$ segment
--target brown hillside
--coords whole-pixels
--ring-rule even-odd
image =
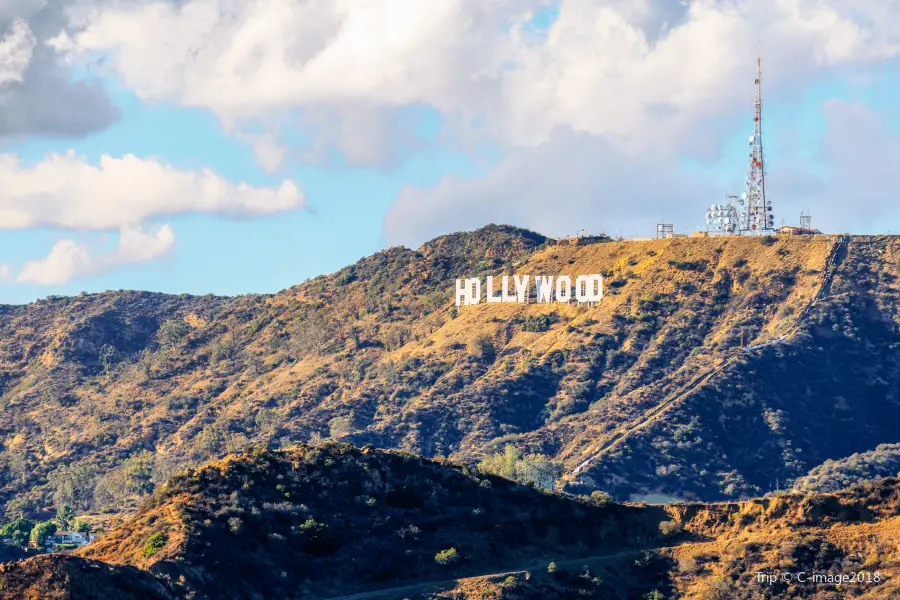
[[[783,487],[819,464],[897,440],[893,424],[900,418],[897,313],[897,238],[853,238],[840,245],[831,237],[678,239],[566,246],[515,228],[495,227],[437,239],[415,251],[397,247],[275,295],[231,298],[195,298],[124,292],[43,301],[24,307],[0,307],[0,434],[3,444],[5,498],[30,498],[39,509],[65,500],[83,510],[121,507],[126,493],[144,491],[179,468],[258,442],[293,443],[328,437],[468,461],[509,443],[563,460],[572,490],[604,489],[621,498],[650,493],[702,499],[737,498]],[[598,273],[607,276],[607,298],[592,308],[557,305],[477,305],[456,310],[451,299],[454,278],[461,275]],[[742,355],[739,347],[785,336],[784,342]]]
[[[148,573],[126,566],[112,566],[101,562],[63,555],[35,556],[20,562],[0,565],[0,599],[7,600],[175,600],[162,583]]]
[[[784,495],[742,502],[664,506],[595,504],[553,494],[548,494],[450,464],[367,448],[361,451],[345,445],[327,445],[321,448],[302,447],[272,452],[258,450],[219,461],[174,479],[128,523],[79,553],[87,557],[145,568],[173,587],[175,595],[220,599],[267,598],[525,598],[645,598],[656,589],[665,598],[790,599],[889,598],[900,589],[900,482],[891,478],[836,494]],[[760,581],[757,572],[831,575],[864,572],[879,580],[848,584]]]
[[[127,523],[77,552],[84,557],[146,569],[168,582],[178,594],[220,600],[306,598],[323,598],[507,568],[571,553],[587,556],[660,546],[659,523],[668,517],[661,508],[612,505],[599,506],[544,492],[455,465],[433,462],[412,455],[337,444],[275,451],[257,450],[215,462],[175,478]],[[637,580],[628,585],[637,592],[647,586]]]

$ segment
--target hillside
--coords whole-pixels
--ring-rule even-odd
[[[20,562],[0,565],[0,599],[5,600],[176,600],[163,583],[148,573],[126,566],[114,566],[99,562],[63,555],[36,556]]]
[[[261,449],[224,459],[172,479],[131,521],[80,551],[84,557],[142,567],[170,582],[179,593],[219,599],[261,598],[325,598],[422,581],[456,577],[475,571],[498,570],[569,553],[585,556],[660,546],[659,522],[667,518],[664,510],[609,504],[599,507],[533,489],[459,466],[427,461],[420,457],[340,444],[269,451]],[[642,583],[630,582],[637,592]]]
[[[826,461],[812,470],[806,475],[794,481],[793,487],[797,490],[804,491],[830,492],[848,488],[861,481],[870,480],[893,476],[900,472],[900,444],[882,444],[873,450],[862,453],[856,453],[844,458]]]
[[[838,494],[786,495],[738,503],[649,505],[622,505],[542,492],[460,466],[391,451],[329,444],[272,451],[259,448],[177,475],[124,524],[74,556],[39,557],[0,567],[0,577],[21,589],[73,589],[89,577],[96,590],[148,589],[148,597],[202,600],[335,599],[434,599],[611,598],[758,599],[891,598],[900,592],[900,481],[890,478]],[[850,574],[863,571],[872,579],[848,584],[760,581],[756,573]],[[128,597],[86,594],[81,599]]]
[[[178,470],[256,443],[292,444],[329,438],[472,462],[509,444],[562,461],[570,491],[606,490],[620,499],[650,495],[709,500],[754,496],[786,485],[822,463],[897,441],[898,396],[897,238],[721,238],[561,244],[524,230],[494,226],[437,239],[416,250],[393,248],[275,295],[216,298],[121,292],[50,299],[26,306],[0,308],[0,434],[3,444],[3,494],[12,513],[70,503],[79,510],[118,510]],[[487,304],[456,308],[452,298],[455,277],[512,274],[599,274],[606,275],[606,298],[596,306]],[[744,353],[740,347],[783,337],[781,342]]]

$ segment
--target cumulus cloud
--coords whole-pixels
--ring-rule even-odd
[[[328,154],[317,150],[323,145],[340,148],[352,162],[384,163],[396,150],[391,141],[409,138],[411,125],[396,117],[394,108],[422,104],[450,113],[462,110],[474,115],[476,106],[487,107],[499,94],[499,76],[508,57],[504,28],[531,7],[550,3],[544,0],[434,1],[395,0],[298,2],[290,0],[244,2],[237,0],[188,0],[184,2],[129,3],[99,8],[87,18],[88,26],[72,38],[85,57],[106,56],[117,74],[141,99],[169,101],[213,110],[230,131],[260,124],[280,130],[291,124],[315,135],[309,159]]]
[[[120,117],[120,111],[112,105],[106,93],[96,81],[74,78],[72,66],[54,42],[62,34],[75,33],[79,25],[70,20],[68,11],[78,0],[7,0],[0,3],[0,140],[22,138],[35,135],[43,136],[79,138],[108,126]]]
[[[634,152],[682,150],[697,142],[687,133],[711,116],[746,109],[746,84],[752,83],[752,50],[758,37],[764,38],[767,56],[772,58],[768,76],[775,82],[808,77],[818,69],[895,57],[900,51],[900,39],[891,24],[900,18],[899,3],[874,0],[696,0],[678,3],[673,0],[561,0],[557,18],[547,31],[536,33],[528,17],[551,2],[544,0],[437,0],[425,3],[415,0],[330,0],[304,4],[289,0],[186,0],[182,2],[123,3],[97,9],[73,40],[84,53],[111,53],[111,63],[124,82],[144,99],[172,101],[213,110],[227,125],[299,111],[319,117],[316,126],[346,120],[351,127],[320,126],[315,133],[364,160],[378,162],[384,156],[370,151],[372,139],[383,140],[402,130],[392,119],[391,107],[428,105],[461,122],[480,121],[484,136],[508,145],[537,145],[547,140],[557,126],[608,136]]]
[[[446,178],[434,189],[405,189],[385,218],[385,236],[391,241],[417,241],[452,227],[475,226],[489,220],[515,221],[559,233],[579,228],[575,216],[554,215],[553,201],[575,213],[583,210],[605,228],[613,217],[620,225],[640,213],[643,220],[669,214],[685,219],[690,215],[677,212],[682,199],[715,193],[679,174],[678,161],[684,154],[715,162],[739,115],[750,109],[756,41],[762,39],[768,98],[799,97],[815,79],[845,70],[861,73],[900,56],[900,2],[880,0],[548,0],[325,0],[304,3],[293,0],[131,0],[86,7],[51,46],[56,53],[66,48],[85,65],[100,64],[100,74],[112,72],[142,99],[210,109],[226,128],[252,145],[259,161],[270,173],[289,159],[320,160],[339,148],[350,164],[385,165],[418,145],[414,124],[397,116],[409,107],[428,106],[444,115],[444,143],[489,144],[503,157],[480,182]],[[830,189],[843,184],[824,183],[821,175],[798,168],[771,179],[776,186]],[[852,181],[876,167],[852,156],[842,163],[826,152],[833,180]],[[829,140],[837,138],[845,121],[866,127],[865,118],[831,106]],[[534,28],[533,14],[555,3],[559,11],[549,28]],[[284,141],[289,128],[311,142],[299,152]]]
[[[144,159],[129,155],[118,158],[103,155],[97,165],[90,164],[70,151],[64,154],[50,154],[35,164],[27,165],[14,155],[0,155],[0,177],[4,187],[0,199],[0,228],[19,229],[47,226],[58,228],[108,230],[137,225],[155,217],[193,212],[210,213],[237,217],[263,215],[302,207],[306,201],[302,192],[292,181],[286,181],[276,188],[254,187],[245,183],[233,183],[208,170],[194,171],[180,170],[156,159]]]
[[[118,246],[112,251],[95,255],[86,244],[67,239],[58,241],[45,258],[27,262],[19,272],[17,278],[18,282],[42,285],[58,285],[67,283],[75,279],[102,274],[127,265],[163,258],[169,254],[175,244],[175,236],[170,226],[166,225],[152,233],[133,227],[125,227],[120,230]]]

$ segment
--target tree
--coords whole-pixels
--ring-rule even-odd
[[[515,480],[517,475],[517,466],[522,455],[513,445],[506,445],[502,453],[494,454],[484,458],[479,465],[479,469],[484,472],[500,476],[511,480]]]
[[[7,461],[7,466],[11,477],[24,484],[28,471],[28,467],[25,453],[21,452],[9,451]]]
[[[75,521],[74,526],[74,530],[81,533],[91,533],[93,527],[87,522],[79,519]]]
[[[507,445],[502,452],[486,457],[479,465],[479,469],[484,472],[496,475],[525,484],[529,484],[541,489],[552,491],[563,471],[562,465],[541,454],[530,454],[525,456],[512,445]]]
[[[295,359],[300,359],[305,354],[310,353],[316,355],[327,354],[339,340],[337,328],[334,322],[326,317],[319,311],[315,311],[303,318],[291,331],[291,353]]]
[[[146,379],[152,379],[152,373],[155,360],[153,354],[147,347],[141,350],[137,364],[138,371],[143,374]]]
[[[178,319],[171,319],[163,322],[156,333],[156,340],[163,348],[172,349],[178,345],[190,331],[190,326],[182,320]]]
[[[22,496],[12,498],[7,504],[4,511],[7,518],[13,520],[26,517],[26,515],[32,514],[36,509],[34,501]]]
[[[57,527],[53,521],[44,521],[35,525],[31,531],[30,539],[37,547],[42,548],[46,545],[46,539],[56,533]]]
[[[74,509],[67,504],[65,504],[58,507],[55,522],[60,530],[69,530],[74,524],[76,517],[76,513]]]
[[[116,348],[109,344],[105,344],[100,348],[99,359],[105,373],[111,371],[116,362],[118,354]]]
[[[154,488],[153,480],[154,456],[152,452],[144,450],[128,458],[124,463],[123,467],[128,489],[131,492],[140,495],[150,494]]]
[[[530,484],[537,488],[549,491],[553,491],[556,486],[556,481],[562,476],[563,470],[562,465],[541,454],[531,454],[520,460],[517,469],[517,478],[521,483]]]
[[[101,477],[96,484],[93,497],[93,504],[97,508],[119,507],[122,503],[131,493],[128,488],[128,481],[123,469],[114,469]]]
[[[153,486],[164,484],[174,475],[185,468],[187,463],[186,459],[178,457],[172,452],[165,454],[157,454],[154,456],[153,471]]]
[[[405,325],[398,324],[391,326],[386,326],[380,332],[379,339],[387,351],[394,351],[399,349],[407,343],[411,337],[411,329]]]
[[[271,409],[265,408],[261,408],[257,413],[255,417],[255,421],[257,437],[265,437],[273,433],[278,425],[278,419],[276,414]]]
[[[15,545],[22,547],[26,547],[30,536],[31,532],[35,525],[33,521],[23,518],[19,518],[3,526],[0,530],[0,536],[8,540]]]
[[[90,509],[97,478],[95,466],[74,464],[75,465],[61,465],[48,475],[48,482],[54,490],[54,501],[57,506],[69,505],[76,509]]]

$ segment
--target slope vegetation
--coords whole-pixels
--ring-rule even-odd
[[[328,444],[273,451],[258,449],[218,461],[175,478],[124,525],[79,552],[84,557],[119,565],[137,566],[155,575],[176,596],[200,599],[349,598],[645,598],[654,593],[663,598],[887,598],[899,592],[900,481],[889,478],[837,494],[795,494],[731,503],[655,506],[600,503],[542,492],[443,461],[435,462],[402,453]],[[835,576],[866,573],[861,580],[836,585]],[[798,574],[820,574],[826,580],[815,583]],[[779,577],[782,572],[798,575],[792,582]],[[761,580],[759,573],[776,576]]]
[[[441,237],[416,250],[394,248],[275,295],[228,298],[173,296],[128,292],[50,299],[26,306],[0,308],[0,434],[3,445],[3,495],[18,510],[70,503],[80,511],[122,507],[128,494],[145,492],[177,470],[259,442],[287,444],[330,438],[470,462],[510,444],[563,462],[571,491],[607,490],[620,499],[651,494],[709,501],[752,496],[784,486],[829,459],[838,459],[898,440],[898,325],[896,238],[850,238],[839,247],[831,237],[678,239],[569,245],[511,227],[491,226],[475,232]],[[596,306],[488,304],[456,308],[452,299],[455,277],[512,274],[605,274],[607,296]],[[740,347],[782,340],[747,353]]]
[[[176,600],[167,589],[165,584],[150,574],[129,566],[113,566],[100,562],[69,556],[54,555],[34,557],[20,562],[0,565],[0,597],[4,600]]]
[[[179,595],[220,599],[324,598],[479,572],[494,571],[565,554],[588,555],[659,546],[662,538],[658,524],[667,517],[662,509],[614,505],[598,506],[546,493],[454,465],[433,462],[411,455],[338,444],[271,451],[261,449],[230,457],[172,479],[131,521],[78,552],[89,558],[141,567],[166,580]],[[642,583],[629,583],[639,592]]]

